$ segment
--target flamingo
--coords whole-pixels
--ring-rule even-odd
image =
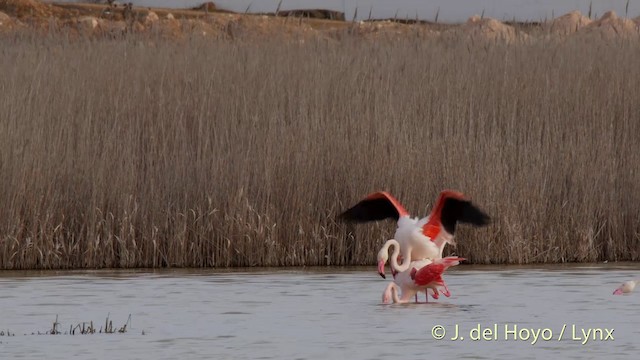
[[[618,287],[613,293],[613,295],[620,295],[629,293],[633,291],[636,286],[640,281],[640,280],[630,280],[625,282]]]
[[[453,190],[444,190],[440,194],[429,216],[422,218],[411,218],[406,209],[390,193],[383,191],[372,193],[339,216],[342,220],[352,222],[366,222],[382,220],[389,218],[396,219],[397,227],[394,237],[398,241],[403,262],[396,267],[392,266],[392,271],[402,272],[408,269],[412,261],[416,261],[424,259],[441,259],[445,244],[449,243],[455,246],[454,235],[457,222],[466,223],[476,226],[483,226],[489,223],[490,217],[477,207],[461,193]],[[386,263],[386,258],[378,258],[378,272],[385,279],[384,267]]]
[[[382,302],[387,304],[391,300],[395,303],[408,303],[411,298],[421,291],[428,293],[428,288],[433,290],[432,296],[435,300],[439,298],[439,290],[444,296],[450,297],[450,292],[441,276],[449,267],[457,265],[465,259],[457,257],[447,257],[432,261],[428,259],[416,261],[412,262],[409,270],[398,273],[393,282],[389,283],[385,289],[382,296]],[[438,288],[444,287],[444,291]],[[397,295],[400,291],[401,295]]]
[[[399,267],[398,262],[399,257],[400,253],[400,245],[397,240],[391,239],[386,241],[384,245],[377,255],[379,272],[382,277],[385,278],[384,269],[384,265],[388,259],[388,251],[389,247],[393,247],[393,252],[391,258],[391,270],[394,281],[396,278],[398,273],[395,269]],[[423,259],[421,260],[413,261],[411,265],[415,268],[416,267],[421,268],[426,265],[430,264],[432,261],[429,259]],[[418,303],[417,290],[415,296],[415,302]],[[425,295],[427,295],[427,302],[428,300],[428,295],[425,290]],[[399,280],[402,282],[402,279]]]

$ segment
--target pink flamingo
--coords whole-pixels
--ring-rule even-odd
[[[633,291],[636,286],[640,281],[640,280],[631,280],[625,282],[618,287],[613,293],[613,295],[620,295],[629,293]]]
[[[490,217],[477,207],[460,192],[449,190],[443,190],[440,194],[429,216],[422,218],[411,218],[406,209],[390,194],[384,191],[372,193],[351,208],[341,214],[340,218],[346,221],[357,222],[368,222],[392,218],[397,221],[397,227],[394,237],[399,244],[401,256],[404,261],[400,264],[392,265],[392,271],[399,272],[407,271],[411,262],[426,259],[432,260],[442,258],[442,254],[445,244],[449,243],[455,245],[453,238],[457,222],[471,224],[477,226],[483,226],[489,223]],[[378,272],[385,279],[384,267],[387,259],[378,258]]]
[[[377,255],[379,273],[385,279],[384,270],[384,265],[387,261],[389,257],[388,249],[393,246],[393,251],[390,262],[392,275],[394,280],[396,279],[399,273],[396,269],[399,268],[398,261],[400,257],[400,244],[394,239],[387,240]],[[411,262],[411,266],[419,268],[431,263],[431,259],[423,259]],[[416,291],[415,296],[415,302],[418,303],[417,293],[420,291]],[[407,272],[408,269],[406,269],[401,273]],[[425,293],[427,296],[427,302],[428,300],[428,296],[425,289]],[[399,279],[400,282],[403,282],[403,279]]]
[[[450,296],[450,292],[441,276],[449,267],[457,265],[465,259],[457,257],[445,257],[431,262],[431,260],[412,261],[410,270],[398,273],[395,279],[385,289],[382,296],[383,303],[387,303],[391,300],[395,303],[406,303],[419,292],[423,291],[428,292],[428,289],[432,289],[432,296],[435,300],[439,298],[439,292],[448,297]],[[440,289],[442,286],[444,290]]]

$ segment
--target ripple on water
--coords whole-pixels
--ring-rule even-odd
[[[247,312],[233,311],[229,311],[220,313],[222,315],[250,315],[252,314]]]

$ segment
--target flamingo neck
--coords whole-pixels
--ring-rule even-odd
[[[390,287],[393,303],[400,303],[401,301],[398,295],[398,285],[394,283],[392,283],[391,289]]]
[[[434,243],[437,247],[439,250],[439,258],[442,258],[444,247],[446,243],[451,243],[452,245],[456,245],[453,241],[453,237],[449,234],[446,232],[440,232],[441,236],[436,237]]]
[[[411,249],[410,245],[407,251],[406,258],[403,257],[402,264],[398,264],[398,258],[400,254],[400,244],[396,240],[392,239],[393,243],[388,245],[393,245],[393,252],[391,256],[390,262],[393,269],[398,272],[403,272],[409,269],[411,259]],[[388,243],[391,241],[389,239]]]
[[[380,250],[378,254],[378,260],[385,259],[385,263],[388,258],[388,253],[389,247],[393,246],[394,247],[394,251],[392,255],[392,258],[398,255],[394,255],[396,254],[396,249],[398,249],[398,254],[399,252],[399,243],[394,239],[390,239],[385,242],[383,246]]]

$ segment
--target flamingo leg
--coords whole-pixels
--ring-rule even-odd
[[[432,297],[437,300],[438,298],[439,300],[439,294],[437,288],[432,290],[434,291],[433,292]]]
[[[441,290],[442,294],[446,296],[446,297],[450,297],[451,294],[446,284],[446,282],[445,284],[443,280],[443,283],[444,291]]]

